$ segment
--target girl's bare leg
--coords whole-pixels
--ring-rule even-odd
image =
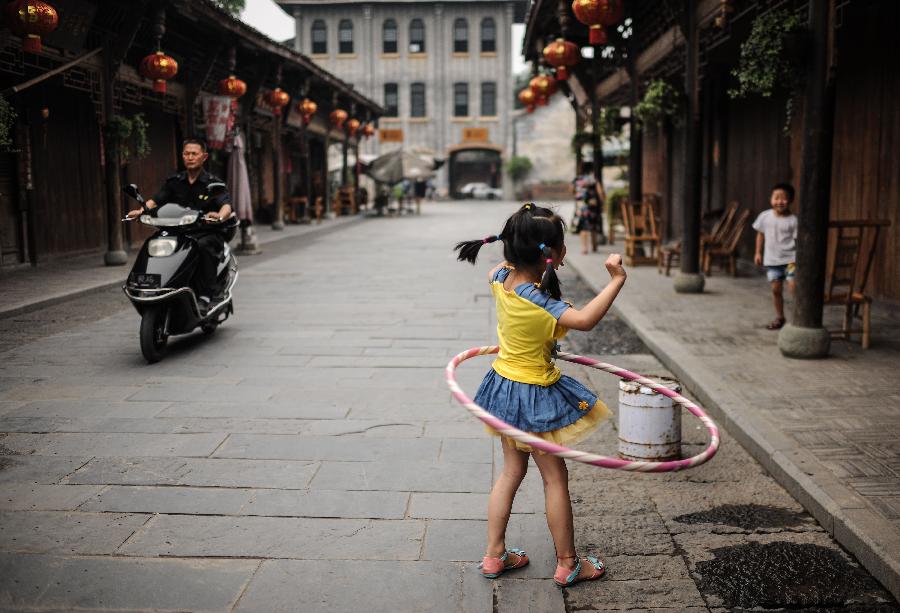
[[[573,517],[568,486],[568,473],[565,461],[561,458],[547,454],[535,454],[533,456],[543,479],[547,520],[549,529],[554,542],[558,563],[569,569],[574,569],[576,562],[576,551],[574,541]],[[589,565],[582,565],[582,575],[590,576],[594,569]]]
[[[490,557],[501,557],[506,550],[505,536],[513,502],[517,490],[526,474],[529,454],[518,450],[505,439],[501,439],[504,459],[503,469],[490,494],[488,508],[488,539],[486,555]],[[513,564],[517,562],[518,558],[508,560],[508,564]]]

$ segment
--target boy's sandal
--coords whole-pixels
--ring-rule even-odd
[[[482,575],[486,578],[493,579],[498,577],[508,570],[512,570],[524,567],[529,563],[529,558],[524,550],[513,548],[506,550],[501,557],[491,557],[485,556],[479,567],[482,571]],[[510,553],[516,555],[519,559],[513,564],[506,564]]]
[[[582,558],[576,558],[576,566],[570,571],[562,565],[558,565],[554,577],[554,581],[558,587],[563,588],[570,587],[581,581],[587,581],[599,579],[605,572],[606,568],[604,563],[597,558],[592,556],[587,556],[583,559],[591,564],[594,568],[592,575],[588,577],[580,577],[582,566]]]
[[[786,322],[784,318],[776,318],[765,327],[769,330],[777,330],[783,327]]]

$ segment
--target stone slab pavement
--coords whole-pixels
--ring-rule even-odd
[[[107,266],[103,264],[103,254],[90,254],[59,258],[39,263],[36,267],[24,266],[0,271],[0,317],[9,317],[89,293],[121,285],[133,263],[136,252],[132,251],[129,255],[128,264],[123,266]],[[270,226],[255,226],[259,245],[321,232],[328,232],[345,224],[358,221],[361,217],[340,217],[326,220],[321,224],[301,225],[286,225],[283,231],[273,231]],[[236,248],[241,244],[239,232],[231,247]]]
[[[857,342],[834,340],[829,358],[821,360],[796,360],[783,357],[777,347],[777,333],[764,328],[774,315],[770,292],[764,276],[734,278],[714,269],[701,296],[675,293],[672,279],[659,274],[654,266],[631,267],[626,286],[612,310],[627,322],[664,363],[736,438],[819,522],[896,596],[900,595],[900,352],[900,306],[874,303],[872,348],[864,351]],[[607,254],[625,248],[621,245],[600,247],[597,253],[582,255],[577,247],[569,251],[569,261],[595,290],[609,281],[603,263]],[[840,329],[841,308],[826,308],[826,328]],[[792,300],[785,309],[790,321]]]
[[[0,352],[0,612],[122,611],[305,612],[375,611],[550,612],[637,610],[656,613],[777,609],[772,603],[821,611],[846,605],[856,612],[898,612],[897,604],[765,470],[725,430],[721,452],[709,464],[680,474],[636,475],[579,465],[570,467],[579,551],[604,556],[611,569],[604,580],[559,591],[551,582],[555,559],[544,516],[541,480],[533,465],[513,508],[508,544],[528,549],[532,565],[493,582],[480,578],[476,565],[484,550],[486,496],[501,467],[497,444],[470,415],[452,402],[444,383],[444,366],[451,356],[467,347],[493,343],[496,325],[484,273],[501,255],[494,244],[475,268],[454,261],[452,243],[496,230],[514,205],[466,202],[424,206],[422,216],[364,221],[301,241],[296,248],[243,269],[235,294],[236,314],[209,338],[197,334],[174,340],[164,361],[148,366],[139,355],[136,315],[120,294],[121,308],[92,321],[78,321]],[[569,373],[584,378],[615,408],[616,381],[608,375],[563,364]],[[642,372],[665,374],[669,371],[648,352],[616,356],[616,364]],[[615,422],[610,420],[584,445],[589,451],[615,453]],[[490,363],[484,359],[462,365],[458,378],[464,389],[474,390]],[[706,444],[703,431],[686,415],[683,420],[685,453],[694,453]],[[0,318],[0,335],[15,320]],[[781,566],[773,552],[790,552]]]

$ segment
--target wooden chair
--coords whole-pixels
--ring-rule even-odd
[[[851,340],[852,334],[861,333],[861,345],[863,349],[868,349],[870,345],[872,299],[864,291],[873,262],[881,228],[890,226],[890,220],[843,220],[830,222],[829,229],[836,229],[836,237],[833,256],[828,263],[826,274],[825,305],[840,305],[844,307],[844,315],[841,330],[830,331],[832,338]],[[862,311],[862,328],[853,329],[853,318],[860,318],[860,306]],[[867,230],[871,230],[872,236],[871,241],[866,241]]]
[[[336,215],[355,215],[357,212],[356,200],[353,188],[347,187],[340,187],[336,193],[334,199],[334,210]]]
[[[632,203],[624,199],[621,204],[622,217],[625,230],[624,240],[625,244],[625,265],[653,264],[658,262],[658,251],[660,247],[660,239],[657,229],[653,206],[648,199],[641,203]],[[651,255],[637,255],[637,249],[646,245],[650,248]]]
[[[732,276],[737,276],[736,263],[736,251],[742,235],[749,219],[750,211],[745,209],[739,214],[734,222],[732,227],[727,235],[720,244],[712,245],[705,250],[703,256],[703,271],[706,276],[710,276],[712,263],[715,258],[719,258],[728,261],[728,270]]]
[[[304,195],[302,197],[292,197],[288,199],[286,212],[287,214],[287,221],[296,224],[305,221],[308,200]]]
[[[703,262],[705,251],[712,246],[721,244],[730,231],[736,214],[740,207],[738,201],[732,201],[714,225],[710,232],[701,234],[700,243],[700,261]],[[681,241],[675,241],[660,248],[657,265],[660,275],[665,269],[665,275],[670,277],[670,271],[674,260],[680,260],[681,252]]]
[[[316,221],[317,225],[321,223],[324,210],[324,198],[320,196],[315,199],[314,209]]]

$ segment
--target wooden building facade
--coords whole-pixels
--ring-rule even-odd
[[[16,115],[10,126],[11,145],[0,149],[0,267],[93,252],[120,252],[125,246],[141,244],[145,234],[141,228],[116,222],[131,205],[118,187],[135,182],[148,197],[181,165],[180,142],[189,136],[205,137],[204,94],[218,94],[218,83],[232,73],[246,82],[247,93],[238,100],[235,126],[243,133],[254,211],[258,221],[275,221],[291,194],[325,199],[324,144],[330,137],[352,145],[356,141],[328,124],[329,112],[340,107],[362,122],[377,122],[382,108],[301,54],[272,40],[227,14],[208,0],[138,0],[126,3],[110,0],[52,0],[60,21],[55,31],[43,37],[43,50],[37,54],[24,51],[19,37],[4,29],[0,34],[0,92]],[[113,117],[131,119],[139,114],[145,119],[149,156],[125,158],[112,151],[108,127]],[[138,71],[142,58],[157,50],[157,46],[178,62],[178,72],[161,94]],[[279,87],[290,95],[290,102],[279,116],[266,104],[264,94]],[[319,109],[308,126],[296,119],[295,105],[305,97],[314,101]],[[207,168],[225,178],[230,150],[213,150]],[[307,167],[323,176],[306,179]],[[285,157],[299,162],[285,165]]]
[[[889,0],[821,0],[831,10],[833,102],[829,220],[878,219],[892,222],[882,230],[866,291],[876,298],[900,303],[900,87],[890,29],[900,16],[900,4]],[[751,219],[767,208],[771,186],[782,181],[792,182],[798,193],[795,211],[804,207],[801,195],[804,115],[802,90],[793,95],[792,120],[787,119],[789,93],[786,88],[769,97],[734,98],[728,94],[737,84],[732,72],[738,64],[742,47],[757,17],[782,9],[805,24],[809,6],[807,0],[695,0],[694,7],[699,33],[698,107],[699,115],[699,170],[696,205],[704,216],[712,218],[734,200],[751,211]],[[571,90],[576,111],[583,114],[593,105],[630,106],[639,101],[651,79],[664,79],[680,90],[684,89],[686,56],[685,2],[625,0],[625,13],[629,25],[621,32],[611,29],[609,47],[600,60],[582,60],[575,68]],[[637,125],[638,168],[631,167],[629,175],[640,177],[634,195],[659,194],[662,209],[657,211],[666,238],[677,239],[683,235],[685,143],[688,129],[680,117],[661,126]],[[570,2],[534,1],[527,23],[525,55],[539,62],[541,47],[566,30],[567,39],[586,47],[588,30],[571,15]],[[746,267],[752,267],[754,233],[748,228],[738,249]],[[721,25],[715,23],[725,4],[731,9]],[[806,63],[801,53],[796,60],[799,67]]]

